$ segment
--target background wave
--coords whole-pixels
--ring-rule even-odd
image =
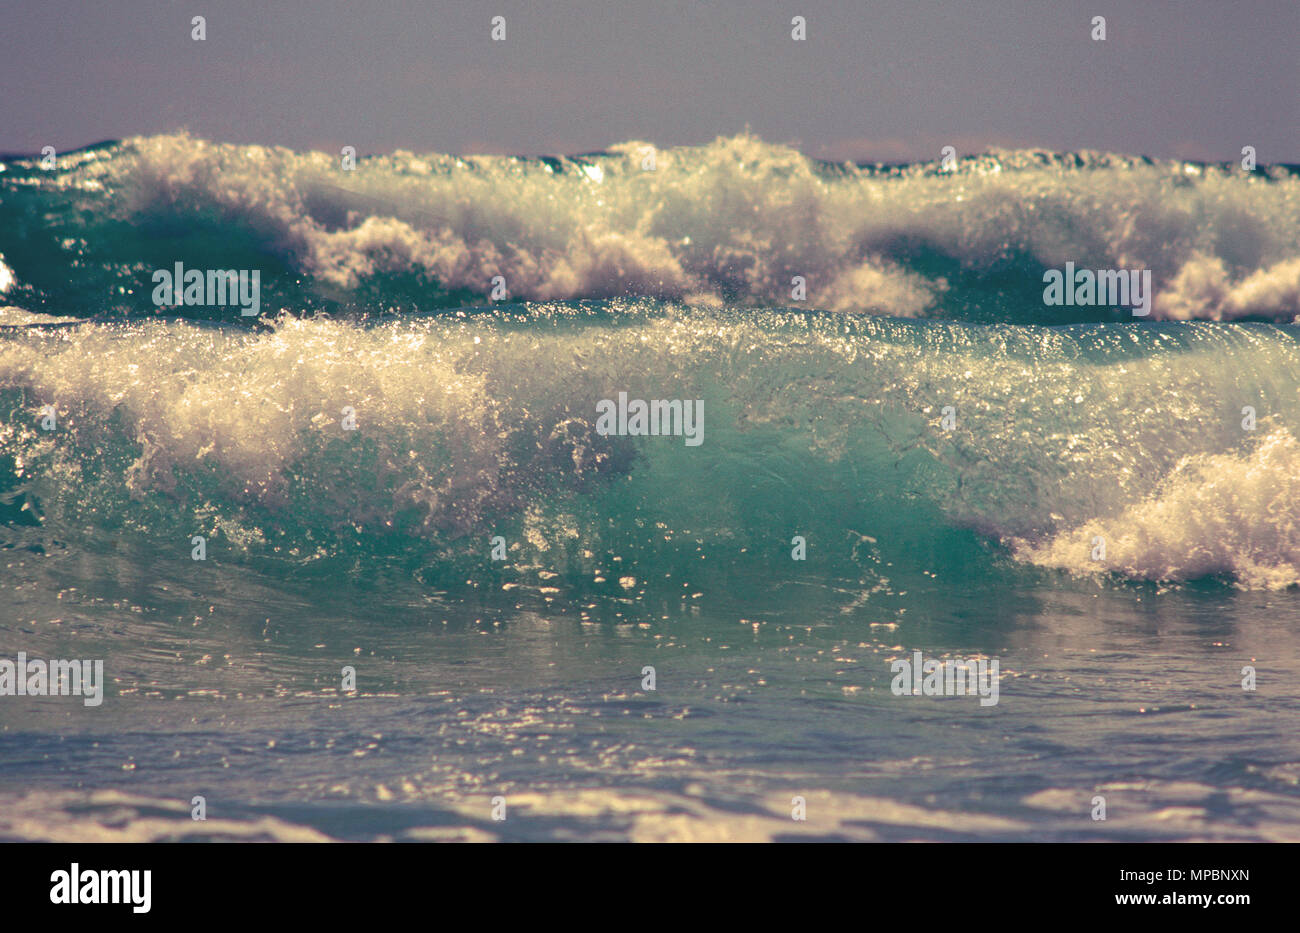
[[[1129,318],[1127,310],[1044,307],[1042,272],[1073,260],[1079,268],[1151,269],[1157,291],[1153,319],[1292,321],[1300,312],[1300,175],[1281,165],[1246,173],[1239,168],[1091,153],[1000,151],[961,160],[947,173],[936,163],[895,166],[832,165],[744,134],[702,146],[657,150],[635,140],[594,155],[550,158],[397,154],[360,159],[356,171],[344,172],[337,154],[215,143],[182,134],[128,139],[61,156],[56,171],[42,172],[35,159],[5,159],[0,174],[0,292],[10,304],[60,314],[231,316],[231,309],[154,308],[150,273],[180,261],[190,268],[261,269],[263,309],[370,314],[480,305],[500,274],[513,300],[569,300],[643,296],[715,305],[790,306],[793,276],[806,278],[808,307],[839,311],[982,321],[1058,323]]]

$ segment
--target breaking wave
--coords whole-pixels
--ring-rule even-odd
[[[948,172],[938,163],[893,166],[826,163],[745,134],[701,146],[662,149],[631,140],[598,154],[554,158],[397,153],[360,159],[354,171],[343,171],[338,154],[217,143],[182,134],[127,139],[64,155],[48,173],[33,159],[7,159],[0,168],[0,290],[21,307],[64,314],[229,316],[227,310],[155,308],[150,273],[179,261],[192,268],[262,269],[264,310],[395,313],[483,304],[497,277],[511,299],[535,301],[647,297],[706,305],[791,306],[855,313],[1021,323],[1124,319],[1123,309],[1044,307],[1042,273],[1070,261],[1089,269],[1151,269],[1156,291],[1154,319],[1292,321],[1300,312],[1300,177],[1289,167],[1241,168],[1090,153],[997,151],[960,160]]]
[[[512,563],[535,565],[574,584],[605,576],[616,587],[619,565],[642,577],[748,573],[759,587],[789,555],[791,535],[804,534],[822,566],[899,578],[950,565],[998,570],[1017,561],[1077,572],[1163,580],[1221,577],[1244,587],[1300,585],[1300,451],[1293,427],[1300,412],[1300,346],[1295,328],[1261,324],[998,326],[699,307],[643,300],[553,304],[365,323],[283,316],[260,331],[176,320],[13,327],[0,337],[0,526],[8,541],[49,548],[85,533],[135,536],[187,557],[191,534],[207,534],[215,552],[240,560],[276,559],[298,566],[339,558],[363,570],[377,559],[406,561],[426,578],[461,582],[482,576],[490,537],[507,539]],[[704,443],[694,448],[673,437],[602,436],[595,431],[596,403],[623,390],[635,398],[702,399]],[[1089,559],[1094,535],[1107,539],[1107,561]],[[53,430],[41,426],[46,405],[58,416]]]

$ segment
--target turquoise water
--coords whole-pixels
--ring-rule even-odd
[[[107,683],[102,707],[71,698],[0,696],[0,837],[26,839],[1300,839],[1300,442],[1300,334],[1289,279],[1298,241],[1291,174],[1026,153],[966,162],[956,179],[924,166],[889,169],[818,165],[747,137],[665,154],[653,180],[623,173],[618,152],[571,161],[387,157],[340,194],[326,157],[160,136],[76,153],[53,174],[10,161],[0,179],[0,258],[8,277],[0,326],[0,657],[104,658]],[[1043,308],[1040,277],[1053,249],[1103,269],[1164,258],[1152,322],[1117,311]],[[149,272],[172,265],[263,269],[262,317],[253,326],[233,309],[153,308]],[[998,660],[1000,700],[895,694],[891,663],[917,652],[932,658]],[[598,433],[597,404],[619,396],[699,400],[703,442]],[[806,310],[784,299],[785,280],[816,257]],[[492,304],[470,286],[502,267],[512,296]],[[193,796],[206,797],[208,821],[190,820]]]

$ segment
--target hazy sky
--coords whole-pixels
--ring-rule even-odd
[[[979,2],[911,0],[489,0],[483,3],[404,0],[0,0],[0,151],[36,152],[47,143],[63,150],[108,138],[185,129],[208,138],[334,150],[351,143],[363,154],[399,148],[453,152],[573,153],[635,138],[663,145],[704,142],[748,128],[769,141],[794,143],[813,156],[865,159],[935,158],[946,143],[965,153],[999,144],[1227,160],[1254,144],[1261,162],[1300,160],[1300,1],[1288,0],[990,0]],[[507,41],[490,41],[490,18],[506,16]],[[192,41],[190,20],[201,13],[207,20],[207,41]],[[1094,15],[1107,17],[1107,41],[1089,39]],[[808,41],[790,39],[795,14],[807,17]]]

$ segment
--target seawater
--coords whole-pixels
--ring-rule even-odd
[[[11,839],[1300,839],[1300,504],[1300,328],[1295,327],[1296,184],[1292,173],[1024,152],[967,160],[953,178],[930,167],[827,166],[746,137],[661,154],[652,178],[620,151],[564,160],[392,155],[343,178],[328,156],[155,136],[74,153],[52,174],[15,159],[1,172],[0,453],[0,656],[104,659],[104,703],[89,710],[76,698],[0,696],[0,837]],[[1155,268],[1153,321],[1118,310],[1044,307],[1041,270],[1072,259],[1091,268]],[[262,269],[264,316],[252,327],[234,309],[154,308],[148,275],[180,260],[189,268]],[[704,441],[598,432],[599,402],[627,398],[704,400]],[[919,653],[938,662],[997,662],[998,700],[895,692],[892,665]],[[503,269],[512,299],[494,304],[473,293]],[[793,274],[809,278],[806,307],[785,297]],[[208,820],[191,820],[194,797],[204,796]]]

